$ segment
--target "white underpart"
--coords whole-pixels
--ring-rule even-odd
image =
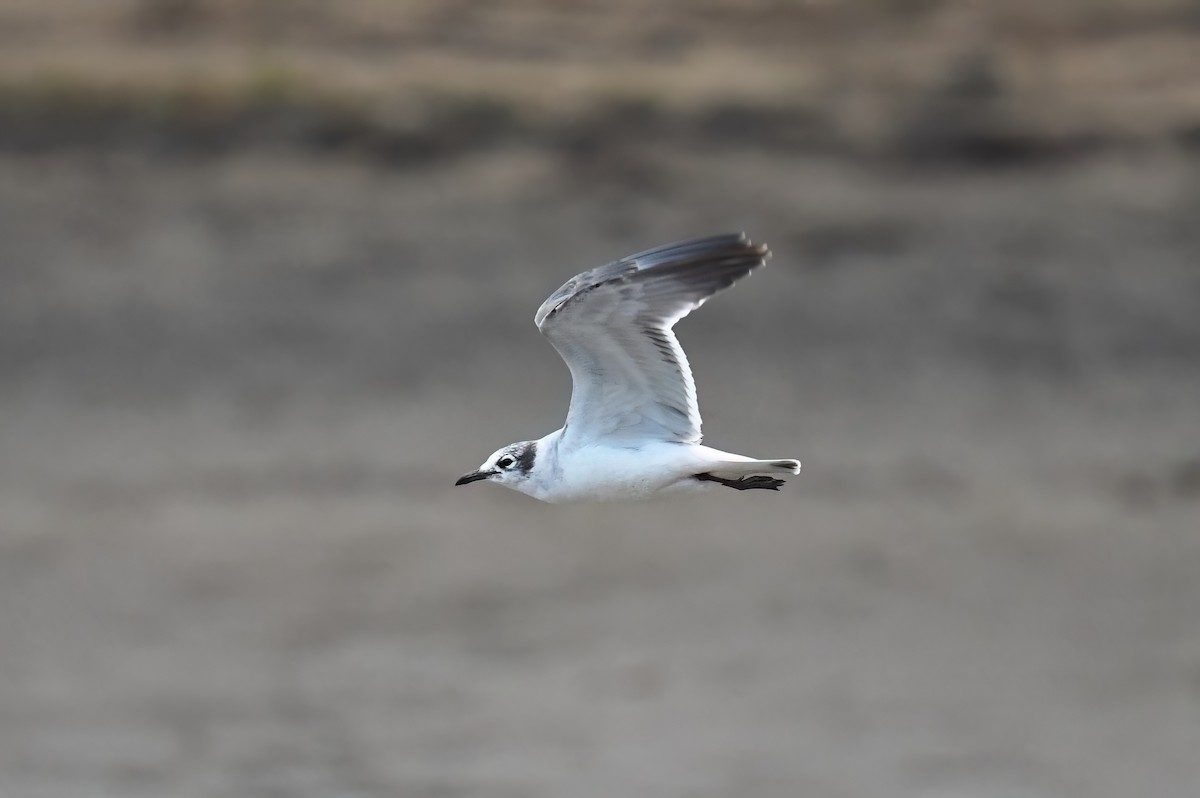
[[[514,487],[542,501],[550,502],[631,500],[675,493],[707,491],[717,483],[694,479],[697,473],[709,473],[734,479],[752,474],[770,474],[776,477],[799,472],[799,464],[787,470],[762,466],[743,470],[729,468],[734,462],[761,463],[750,458],[697,444],[684,444],[649,441],[635,448],[619,448],[600,443],[593,446],[566,448],[561,445],[562,430],[558,430],[539,440],[539,450],[543,452],[527,481]]]

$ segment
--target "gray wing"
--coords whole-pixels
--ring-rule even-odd
[[[564,436],[576,442],[599,438],[633,443],[648,440],[700,442],[701,422],[691,370],[683,350],[673,332],[672,325],[717,293],[764,264],[770,253],[765,245],[754,245],[741,233],[685,241],[651,249],[577,275],[552,294],[539,308],[534,321],[562,357],[572,373],[573,389]]]

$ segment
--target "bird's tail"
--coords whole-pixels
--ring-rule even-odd
[[[801,469],[801,464],[797,459],[747,460],[728,460],[712,463],[707,469],[709,473],[720,477],[734,479],[746,476],[759,475],[778,475],[783,472],[798,475]]]

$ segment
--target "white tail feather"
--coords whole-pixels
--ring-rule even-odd
[[[791,474],[799,474],[801,467],[800,461],[793,459],[775,459],[768,460],[722,461],[714,463],[708,468],[709,473],[723,478],[736,479],[744,476],[765,475],[777,476],[782,472],[787,472]]]

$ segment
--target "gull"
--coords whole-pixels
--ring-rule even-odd
[[[549,296],[536,313],[534,322],[566,362],[572,376],[573,388],[565,425],[539,439],[508,444],[490,455],[478,469],[457,479],[456,486],[488,480],[549,503],[641,499],[663,494],[700,491],[716,487],[776,490],[784,483],[781,474],[799,474],[800,462],[794,459],[759,460],[701,445],[701,418],[689,361],[671,328],[712,296],[764,265],[770,254],[765,245],[754,245],[742,234],[727,234],[676,242],[641,252],[577,275]]]

